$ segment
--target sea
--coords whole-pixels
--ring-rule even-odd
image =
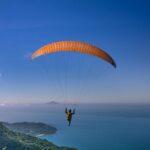
[[[80,150],[150,150],[150,104],[79,104],[75,106],[76,111],[74,116],[70,127],[68,127],[66,120],[65,111],[65,107],[73,108],[74,106],[68,106],[61,104],[30,104],[18,105],[0,105],[0,121],[11,122],[22,122],[26,121],[31,122],[41,122],[52,125],[58,129],[56,133],[52,135],[44,135],[39,138],[46,139],[52,142],[57,145],[62,146],[74,147]]]

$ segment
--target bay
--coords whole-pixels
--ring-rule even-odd
[[[8,122],[18,122],[22,121],[43,122],[55,126],[58,130],[56,134],[40,137],[51,141],[60,146],[66,146],[75,147],[79,150],[132,150],[149,150],[150,148],[150,105],[144,104],[91,104],[81,104],[76,106],[76,113],[73,117],[72,123],[70,127],[67,126],[66,118],[64,111],[66,106],[59,104],[44,105],[42,104],[34,104],[30,105],[19,105],[0,107],[0,120]],[[67,106],[73,108],[73,107],[74,106]]]

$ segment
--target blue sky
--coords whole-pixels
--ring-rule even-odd
[[[80,0],[18,0],[11,1],[9,0],[1,0],[0,3],[0,62],[0,103],[17,103],[44,102],[53,100],[63,102],[87,102],[114,103],[118,102],[123,103],[134,102],[139,103],[146,102],[150,102],[150,63],[149,59],[150,53],[150,2],[145,0],[125,0],[121,1],[117,0],[86,0],[88,1]],[[31,54],[40,47],[46,44],[63,40],[76,40],[86,42],[92,44],[101,48],[108,52],[115,59],[118,66],[116,70],[106,63],[94,57],[80,54],[54,54],[37,59],[33,61],[28,60]]]

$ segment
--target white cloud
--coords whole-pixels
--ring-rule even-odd
[[[1,103],[0,106],[3,107],[7,105],[5,103]]]

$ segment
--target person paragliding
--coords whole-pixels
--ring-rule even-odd
[[[71,125],[72,117],[75,113],[75,109],[71,110],[70,108],[68,111],[66,107],[65,111],[68,123],[68,127],[69,126]]]
[[[52,54],[52,53],[61,52],[77,52],[91,55],[103,60],[107,62],[113,66],[115,68],[117,67],[115,62],[113,58],[107,53],[103,50],[97,47],[90,44],[78,41],[58,41],[60,42],[55,42],[44,46],[40,48],[33,53],[31,57],[31,59],[34,59],[43,55]],[[66,107],[65,112],[67,117],[68,125],[69,127],[71,124],[72,117],[75,113],[75,109],[71,110],[70,108],[69,111]]]

